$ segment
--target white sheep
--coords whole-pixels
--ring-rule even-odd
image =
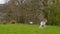
[[[28,22],[31,24],[33,24],[33,22]]]
[[[46,26],[46,24],[47,20],[44,20],[40,22],[40,24],[39,28],[40,28],[44,29]]]

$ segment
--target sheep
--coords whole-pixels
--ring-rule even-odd
[[[28,22],[31,24],[33,24],[33,22]]]
[[[39,28],[43,28],[42,29],[46,28],[46,24],[47,20],[44,20],[40,22],[40,24]]]

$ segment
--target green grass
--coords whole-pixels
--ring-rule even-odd
[[[60,27],[58,26],[48,26],[44,29],[40,29],[39,26],[40,25],[34,25],[22,24],[7,24],[3,25],[5,24],[0,24],[0,34],[60,34]]]

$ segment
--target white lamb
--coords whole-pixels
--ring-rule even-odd
[[[45,23],[46,25],[47,20],[43,21],[41,21],[39,28],[45,29],[44,28],[46,27]]]

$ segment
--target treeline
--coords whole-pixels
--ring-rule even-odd
[[[55,25],[60,25],[60,7],[59,9],[60,5],[60,3],[59,5],[60,1],[58,0],[54,0],[53,3],[54,4],[49,5],[50,7],[49,6],[48,18],[48,24]],[[55,1],[55,2],[54,3],[54,1]]]
[[[47,21],[47,24],[52,25],[60,25],[60,9],[59,11],[60,7],[59,9],[60,5],[60,3],[59,5],[60,1],[58,0],[10,0],[8,4],[7,5],[6,10],[6,14],[2,20],[0,21],[8,23],[14,22],[19,23],[29,23],[31,21],[35,24],[39,24],[40,22],[41,21],[45,19],[47,19],[48,23]]]

